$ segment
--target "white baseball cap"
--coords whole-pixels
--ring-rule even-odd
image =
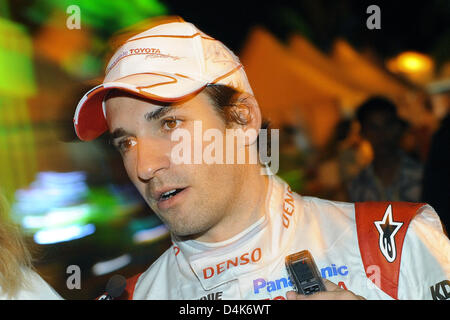
[[[230,86],[241,92],[253,93],[242,65],[237,57],[225,45],[197,29],[193,24],[182,21],[160,24],[130,38],[117,50],[109,61],[105,71],[105,76],[103,83],[93,88],[82,97],[77,106],[74,117],[74,125],[77,136],[84,141],[92,140],[103,134],[107,130],[106,115],[104,100],[108,92],[112,89],[118,89],[157,101],[170,102],[178,101],[200,91],[209,84],[221,84]]]

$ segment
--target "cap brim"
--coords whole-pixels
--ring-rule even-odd
[[[133,75],[119,79],[113,82],[109,82],[98,85],[85,94],[79,102],[76,109],[74,117],[74,125],[77,136],[84,141],[89,141],[98,137],[108,129],[104,107],[104,99],[107,93],[112,89],[119,89],[132,94],[153,100],[164,102],[175,102],[183,99],[205,87],[207,83],[203,81],[195,80],[191,78],[177,74],[148,73]]]

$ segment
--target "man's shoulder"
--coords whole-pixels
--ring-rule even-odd
[[[143,272],[141,277],[154,277],[157,273],[159,276],[161,271],[173,262],[170,262],[177,253],[177,247],[174,245],[172,245],[149,266],[145,272]]]
[[[170,267],[174,264],[173,258],[177,253],[176,246],[172,245],[147,268],[144,272],[137,274],[131,278],[127,279],[127,288],[129,292],[130,299],[148,299],[151,293],[151,289],[156,286],[164,286],[167,282],[168,271]],[[160,292],[161,296],[164,292]]]
[[[277,184],[279,189],[284,189],[280,208],[283,212],[283,216],[287,215],[292,216],[298,221],[299,219],[308,218],[318,221],[319,225],[327,225],[338,222],[336,220],[343,219],[347,221],[341,221],[346,225],[354,223],[354,203],[333,200],[329,200],[313,196],[306,195],[302,195],[295,190],[292,190],[288,184],[277,175],[275,181]],[[278,200],[272,203],[278,205]]]
[[[285,199],[283,205],[281,214],[284,222],[288,220],[293,220],[291,224],[296,226],[300,233],[306,232],[305,228],[307,229],[313,223],[315,227],[315,231],[313,237],[324,239],[329,239],[330,243],[334,242],[338,238],[343,234],[350,236],[345,238],[350,240],[355,229],[355,209],[353,203],[330,200],[320,198],[311,196],[303,196],[295,193],[293,197],[294,202],[292,207],[289,202],[289,199]],[[291,213],[289,218],[287,215]]]
[[[316,215],[340,215],[345,216],[348,218],[354,219],[355,208],[355,204],[350,202],[346,202],[333,200],[329,200],[317,197],[311,196],[301,196],[303,203],[303,208],[306,213],[310,212]]]
[[[444,235],[439,218],[431,206],[424,203],[398,202],[375,202],[356,204],[359,246],[360,246],[363,263],[366,268],[370,266],[377,266],[379,273],[386,275],[379,279],[378,287],[395,299],[427,299],[431,297],[428,293],[430,286],[448,276],[448,270],[444,270],[449,260],[448,254],[442,252],[448,252],[449,244],[448,238]]]

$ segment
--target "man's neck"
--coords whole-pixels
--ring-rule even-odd
[[[269,183],[269,176],[261,174],[261,167],[258,165],[248,165],[250,168],[243,168],[242,173],[239,177],[234,186],[235,190],[235,197],[226,209],[227,213],[223,215],[223,219],[207,232],[200,236],[195,240],[206,242],[219,242],[227,240],[240,233],[258,221],[266,212],[265,206]]]

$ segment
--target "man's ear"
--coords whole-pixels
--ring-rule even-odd
[[[253,95],[246,93],[240,93],[237,97],[233,106],[232,113],[236,120],[231,122],[234,128],[241,128],[245,132],[248,130],[254,130],[256,134],[255,135],[254,139],[250,139],[250,141],[246,141],[246,144],[250,145],[256,142],[262,122],[262,117],[260,109],[255,97]]]

